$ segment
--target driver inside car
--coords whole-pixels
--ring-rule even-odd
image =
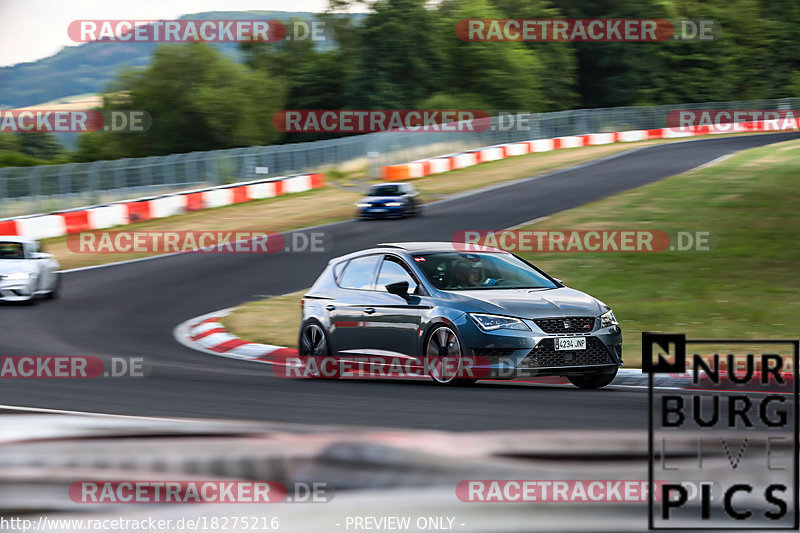
[[[455,274],[456,287],[476,287],[481,286],[484,278],[483,272],[479,263],[460,263],[456,265]]]

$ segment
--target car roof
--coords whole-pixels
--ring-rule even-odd
[[[34,242],[34,240],[29,238],[20,236],[12,235],[0,235],[0,241],[6,242],[10,242],[27,243]]]
[[[508,253],[501,249],[479,245],[455,243],[443,241],[439,242],[423,242],[409,242],[381,243],[377,246],[381,248],[396,248],[411,254],[422,253],[445,252],[476,252],[499,253]]]
[[[390,252],[410,254],[446,252],[475,252],[498,253],[508,253],[507,251],[495,248],[469,244],[459,245],[449,242],[444,241],[440,242],[412,242],[380,243],[374,247],[356,251],[331,259],[328,264],[335,264],[347,261],[351,259],[365,255],[384,253]]]

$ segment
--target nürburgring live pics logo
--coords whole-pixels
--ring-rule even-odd
[[[649,482],[653,487],[658,479],[660,493],[656,499],[650,490],[648,521],[650,530],[676,529],[755,530],[797,530],[800,523],[798,509],[798,340],[688,340],[681,334],[642,333],[643,369],[649,375]],[[679,389],[654,386],[654,380],[667,378],[658,374],[680,374],[683,383],[690,378],[690,384]]]

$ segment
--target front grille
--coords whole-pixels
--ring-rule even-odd
[[[593,331],[595,322],[595,317],[567,317],[563,318],[553,318],[533,319],[534,323],[543,331],[547,333],[587,333]]]
[[[614,362],[608,350],[602,342],[597,337],[587,337],[587,350],[567,351],[556,351],[554,347],[554,340],[549,338],[541,341],[521,362],[519,367],[532,368],[565,367],[610,364]]]

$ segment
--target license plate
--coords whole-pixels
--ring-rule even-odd
[[[555,349],[561,351],[586,350],[586,337],[557,337],[555,340]]]
[[[372,212],[386,212],[387,210],[388,209],[380,208],[374,208],[373,207]]]

